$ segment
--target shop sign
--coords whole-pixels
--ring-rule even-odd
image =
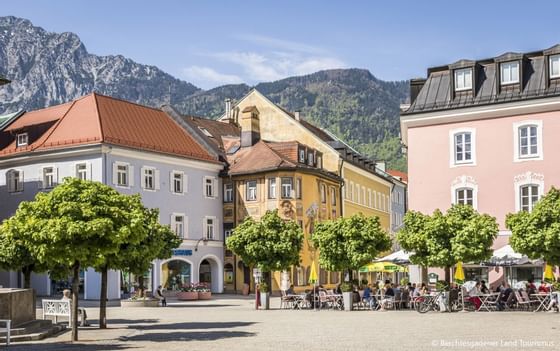
[[[173,249],[173,256],[192,256],[192,250],[180,249]]]

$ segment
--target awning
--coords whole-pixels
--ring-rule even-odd
[[[390,262],[398,264],[410,264],[410,253],[407,252],[403,250],[398,250],[400,251],[394,252],[384,257],[377,259],[376,262]]]
[[[492,256],[489,261],[485,262],[484,265],[495,266],[501,266],[524,265],[530,264],[537,265],[541,265],[543,264],[542,260],[531,260],[526,256],[516,252],[513,249],[510,245],[506,245],[494,251]]]
[[[396,264],[392,262],[375,262],[364,266],[359,269],[359,272],[375,272],[388,273],[403,272],[407,272],[408,270],[407,268]]]

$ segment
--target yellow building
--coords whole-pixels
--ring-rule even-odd
[[[393,185],[391,177],[383,171],[384,166],[366,158],[338,138],[327,131],[319,128],[301,118],[299,112],[290,113],[272,102],[255,88],[231,108],[227,107],[225,113],[219,120],[226,122],[240,123],[241,112],[248,107],[255,107],[259,112],[259,123],[260,139],[272,142],[282,142],[295,140],[317,150],[321,155],[321,161],[324,169],[343,178],[343,189],[341,193],[342,215],[346,217],[360,212],[367,216],[379,216],[382,227],[389,231],[391,227],[391,193]]]

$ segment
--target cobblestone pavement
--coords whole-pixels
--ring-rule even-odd
[[[206,351],[273,350],[428,350],[560,350],[560,313],[511,312],[441,313],[432,312],[422,315],[414,311],[391,311],[387,312],[355,311],[351,312],[335,311],[281,310],[255,311],[251,299],[224,295],[209,301],[184,302],[170,301],[167,308],[130,308],[108,307],[109,329],[99,330],[94,327],[80,328],[80,342],[69,343],[71,333],[67,332],[40,342],[12,344],[9,351],[120,350],[202,350]],[[90,318],[99,315],[96,307],[87,307]],[[271,300],[271,306],[279,307],[279,298]]]

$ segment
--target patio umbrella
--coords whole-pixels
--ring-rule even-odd
[[[403,272],[407,272],[408,270],[407,268],[393,263],[391,262],[374,262],[359,268],[359,272],[375,272],[388,273]]]
[[[374,261],[379,262],[385,262],[387,261],[400,264],[409,264],[411,263],[409,257],[410,255],[411,254],[403,250],[400,250],[378,259]]]
[[[464,282],[465,278],[462,262],[458,262],[456,266],[456,270],[454,276],[455,281],[459,284],[462,285]],[[462,301],[463,311],[465,311],[464,304],[464,298],[462,290],[461,291],[461,297]]]
[[[310,274],[308,282],[309,284],[313,284],[313,303],[314,311],[316,306],[315,299],[315,290],[316,284],[318,280],[317,274],[315,266],[315,261],[313,260],[312,262]]]
[[[545,270],[544,273],[544,281],[550,283],[554,282],[555,280],[555,278],[553,270],[553,266],[546,264]]]

